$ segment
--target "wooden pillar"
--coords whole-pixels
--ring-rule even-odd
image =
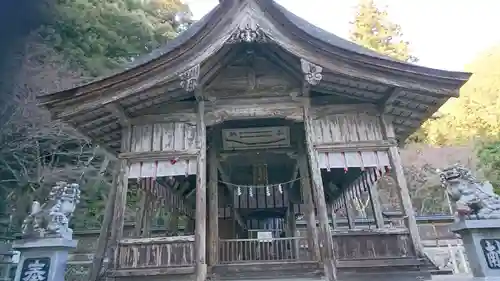
[[[114,205],[116,199],[117,181],[119,171],[115,171],[113,177],[112,183],[105,208],[103,221],[101,227],[96,250],[95,254],[93,258],[92,266],[90,272],[90,276],[89,281],[97,281],[99,277],[103,263],[106,252],[109,237],[110,227],[113,215]]]
[[[196,281],[205,281],[207,276],[206,251],[206,234],[207,202],[206,197],[207,193],[206,186],[206,154],[207,147],[206,142],[205,107],[205,101],[201,98],[198,102],[198,108],[197,113],[198,117],[197,128],[197,142],[199,151],[197,161],[196,190],[196,207],[195,218],[196,222],[195,231],[195,250],[196,272]]]
[[[144,218],[146,216],[147,204],[147,195],[145,191],[141,188],[141,181],[138,185],[138,188],[137,193],[138,191],[140,197],[139,206],[137,210],[135,223],[134,236],[137,237],[142,237],[143,230]]]
[[[124,224],[128,187],[128,161],[125,159],[119,159],[119,172],[117,180],[116,200],[114,204],[113,218],[112,222],[110,244],[111,253],[110,257],[110,264],[116,268],[116,258],[119,239],[120,241],[123,236]],[[131,127],[127,126],[122,131],[122,137],[121,152],[130,152],[131,134]]]
[[[343,193],[343,194],[345,205],[346,215],[349,229],[354,229],[355,227],[355,216],[351,200],[352,200],[347,194],[347,190]],[[346,190],[348,187],[345,187]]]
[[[326,278],[330,281],[337,280],[336,273],[336,265],[334,264],[333,239],[329,223],[325,197],[324,194],[324,188],[318,161],[318,154],[314,147],[313,138],[312,118],[311,118],[309,110],[310,110],[309,105],[310,100],[308,100],[304,107],[304,125],[305,129],[307,153],[309,157],[309,161],[314,194],[319,221],[318,238],[320,248],[320,252],[324,266]]]
[[[301,187],[303,199],[304,200],[305,212],[304,210],[307,227],[308,248],[311,253],[311,258],[316,261],[319,261],[320,259],[319,249],[317,241],[318,237],[318,233],[316,219],[314,202],[312,194],[312,190],[309,170],[308,163],[307,155],[303,146],[299,144],[298,149],[298,158],[300,178]]]
[[[380,202],[380,199],[378,191],[378,184],[377,182],[370,186],[369,186],[368,190],[372,207],[372,210],[374,215],[375,223],[377,228],[383,228],[384,226],[384,219],[382,214],[382,210]]]
[[[331,220],[332,228],[333,229],[335,230],[337,227],[337,222],[335,209],[333,204],[331,204],[330,207]]]
[[[172,236],[178,236],[179,226],[178,228],[179,222],[179,213],[175,212],[171,212],[167,228],[167,235]]]
[[[417,255],[422,256],[424,255],[421,242],[415,215],[403,169],[402,163],[397,145],[396,138],[392,122],[392,120],[383,114],[381,116],[381,122],[383,134],[386,139],[393,142],[395,144],[389,148],[389,158],[398,188],[398,193],[403,209],[406,218],[405,222],[411,236]]]
[[[151,226],[153,221],[153,217],[156,203],[156,198],[149,192],[145,192],[146,200],[145,209],[143,221],[143,225],[141,237],[143,238],[147,237],[151,237]]]
[[[293,202],[289,201],[287,209],[286,218],[285,216],[286,226],[286,237],[291,237],[289,238],[295,237],[297,236],[296,229],[296,220],[294,207]],[[297,258],[298,251],[299,241],[294,239],[290,241],[291,253],[293,259]]]
[[[209,194],[208,196],[209,202],[209,213],[208,218],[209,222],[208,239],[209,243],[208,244],[209,254],[208,261],[208,265],[212,266],[218,264],[219,248],[219,228],[218,224],[219,220],[218,215],[219,215],[218,192],[218,173],[217,144],[214,140],[210,145],[208,154],[209,184],[208,190]]]
[[[184,231],[185,233],[191,235],[195,233],[195,227],[196,223],[195,219],[191,218],[188,218],[187,220],[187,224]]]

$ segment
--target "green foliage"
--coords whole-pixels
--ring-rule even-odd
[[[357,7],[357,12],[354,21],[351,23],[352,27],[350,37],[351,41],[385,55],[403,61],[412,62],[416,62],[417,58],[411,55],[410,50],[409,42],[403,40],[401,26],[390,21],[387,11],[378,8],[375,4],[373,0],[361,0]]]
[[[484,177],[491,182],[497,194],[500,194],[500,141],[499,139],[491,141],[485,141],[478,144],[477,149],[477,154],[479,162],[478,167]]]
[[[423,125],[419,136],[416,136],[420,141],[439,146],[448,145],[461,145],[472,141],[484,139],[489,141],[497,139],[500,134],[500,45],[491,48],[481,54],[470,64],[466,66],[465,70],[473,73],[470,79],[461,89],[459,98],[451,100],[440,109],[441,117],[433,120],[429,120]]]
[[[40,33],[43,38],[77,68],[86,70],[92,76],[102,75],[121,66],[141,54],[148,53],[157,48],[176,36],[183,23],[176,21],[176,16],[180,13],[189,14],[188,8],[178,0],[152,0],[148,1],[132,0],[56,0],[51,7],[51,17],[54,21],[40,29]]]
[[[50,120],[36,105],[36,95],[45,91],[51,92],[63,88],[71,87],[80,80],[82,72],[86,75],[97,76],[118,70],[139,55],[148,53],[166,43],[189,25],[190,11],[180,0],[46,0],[45,21],[28,36],[22,60],[16,63],[21,65],[18,73],[13,76],[11,89],[1,89],[14,93],[6,99],[13,102],[0,105],[0,209],[0,233],[6,222],[18,232],[22,221],[29,210],[33,200],[45,202],[47,194],[53,184],[58,181],[78,182],[82,190],[82,200],[71,223],[77,229],[99,228],[103,215],[111,180],[106,170],[111,170],[113,164],[103,170],[104,158],[101,150],[83,140],[82,136],[62,123]],[[133,220],[137,203],[137,194],[134,190],[128,194],[129,209],[126,215],[128,221]],[[1,77],[6,77],[4,73],[0,73]]]

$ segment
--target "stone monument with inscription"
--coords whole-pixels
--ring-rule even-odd
[[[475,280],[500,280],[500,197],[494,193],[492,185],[488,182],[481,183],[471,174],[470,170],[459,165],[455,165],[440,172],[443,185],[447,190],[450,199],[455,205],[455,210],[456,222],[452,230],[461,236],[467,255],[470,266]]]
[[[15,242],[13,248],[21,252],[20,258],[16,274],[15,281],[63,281],[68,259],[68,254],[70,250],[76,248],[77,242],[72,236],[72,230],[69,226],[69,221],[79,201],[80,195],[79,184],[68,184],[64,182],[60,182],[55,186],[51,190],[48,201],[42,205],[37,201],[33,202],[31,213],[28,215],[23,224],[23,239]]]

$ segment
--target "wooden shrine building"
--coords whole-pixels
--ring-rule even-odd
[[[270,0],[224,0],[206,16],[164,47],[136,60],[124,71],[79,87],[40,97],[40,102],[56,119],[65,121],[119,160],[90,281],[98,281],[104,255],[109,258],[104,275],[109,278],[129,280],[147,277],[157,280],[214,280],[246,278],[317,278],[323,276],[330,280],[407,280],[428,276],[432,266],[422,251],[413,210],[397,147],[451,97],[457,97],[459,88],[469,79],[470,74],[431,69],[398,61],[371,51],[317,28]],[[375,182],[386,173],[391,173],[397,184],[402,209],[401,224],[387,223],[383,216]],[[124,233],[123,228],[128,191],[137,187],[143,191],[143,209],[137,212],[135,233]],[[150,237],[152,215],[160,206],[168,210],[171,228],[161,237]],[[369,202],[368,213],[376,222],[369,227],[357,227],[354,222],[358,202]],[[179,216],[187,218],[187,231],[181,235],[175,231]],[[307,222],[307,232],[296,232],[295,221],[299,217]],[[348,217],[349,227],[336,227],[334,220],[340,216]]]

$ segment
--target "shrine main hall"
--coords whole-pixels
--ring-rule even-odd
[[[271,0],[224,0],[209,13],[165,46],[137,59],[122,71],[81,86],[39,97],[40,105],[50,112],[54,120],[62,120],[103,149],[116,164],[90,280],[230,280],[256,279],[345,280],[427,280],[436,268],[423,252],[408,187],[404,176],[398,147],[450,98],[457,97],[461,87],[471,74],[432,69],[396,60],[364,48],[318,28],[293,14]],[[387,215],[382,208],[377,183],[383,176],[392,176],[402,211]],[[133,231],[124,230],[127,194],[140,194]],[[153,229],[152,224],[161,209],[169,218],[163,230]],[[305,222],[306,227],[298,227],[297,220]]]

